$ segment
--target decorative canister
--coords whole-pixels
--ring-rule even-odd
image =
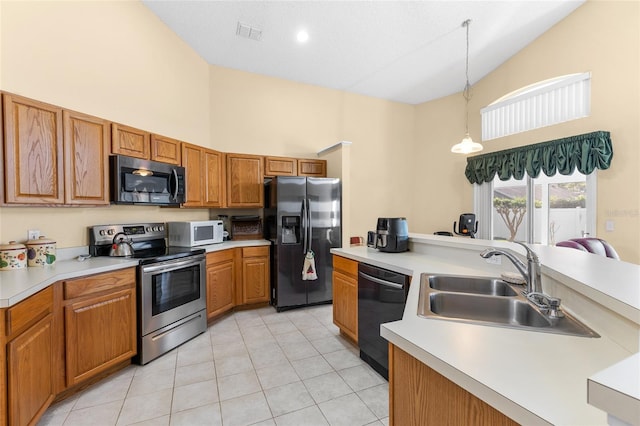
[[[41,235],[38,239],[30,240],[26,242],[27,247],[28,267],[37,266],[54,265],[56,258],[56,242]]]
[[[27,250],[24,244],[21,244],[11,240],[9,243],[0,245],[0,271],[19,269],[27,267]]]

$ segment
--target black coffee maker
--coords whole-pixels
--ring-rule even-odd
[[[367,239],[367,247],[375,248],[383,252],[389,252],[394,253],[407,251],[409,238],[408,233],[408,227],[406,218],[403,217],[399,218],[378,218],[377,223],[376,231],[369,231]]]
[[[454,220],[453,226],[453,230],[455,234],[463,236],[469,236],[474,239],[477,232],[478,226],[478,222],[476,219],[475,214],[471,213],[464,213],[460,215],[458,228],[456,231],[456,223]]]

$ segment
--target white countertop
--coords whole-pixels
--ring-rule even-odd
[[[108,257],[93,257],[83,261],[72,259],[56,261],[53,265],[41,267],[29,267],[16,270],[0,272],[0,308],[9,307],[23,300],[56,282],[61,280],[75,278],[82,276],[112,271],[129,267],[136,267],[140,259]]]
[[[632,356],[590,377],[588,383],[588,395],[589,403],[603,410],[613,414],[619,419],[633,425],[640,425],[640,353],[637,353]]]
[[[53,265],[41,267],[29,267],[21,269],[8,271],[0,271],[0,308],[9,307],[27,298],[57,281],[112,271],[129,267],[136,267],[140,259],[109,257],[93,257],[83,261],[76,260],[76,256],[88,252],[87,247],[79,247],[77,248],[65,248],[57,250],[58,260]],[[210,252],[241,247],[271,245],[268,240],[232,240],[217,244],[197,247]]]
[[[262,239],[260,240],[235,240],[225,241],[221,243],[213,244],[204,246],[200,246],[197,248],[204,248],[207,253],[229,249],[236,248],[256,246],[269,246],[272,244],[267,240]]]
[[[412,235],[412,240],[423,244],[429,249],[402,253],[383,253],[363,246],[331,250],[336,254],[413,276],[402,320],[381,325],[381,335],[413,356],[521,424],[592,425],[607,425],[607,413],[588,403],[587,381],[592,375],[620,393],[631,392],[631,398],[639,399],[638,391],[629,381],[628,374],[607,373],[605,369],[630,357],[633,353],[607,337],[589,338],[460,323],[417,316],[420,274],[424,272],[469,275],[499,276],[500,271],[508,269],[509,265],[496,267],[478,259],[477,253],[488,246],[508,247],[523,254],[510,243],[446,237]],[[640,322],[639,282],[636,278],[640,267],[604,258],[596,259],[578,251],[550,247],[532,246],[541,258],[544,273],[569,283],[611,309],[618,309],[637,326]],[[598,332],[597,318],[587,323]],[[466,253],[457,254],[456,247],[466,249]],[[444,256],[435,255],[436,251],[445,252]]]

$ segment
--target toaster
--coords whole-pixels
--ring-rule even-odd
[[[378,218],[377,223],[376,231],[369,231],[367,237],[367,246],[381,251],[394,253],[408,251],[408,227],[406,218],[402,217],[396,218]]]

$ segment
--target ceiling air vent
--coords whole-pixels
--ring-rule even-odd
[[[250,26],[250,25],[239,22],[238,21],[236,34],[241,37],[248,38],[256,41],[260,41],[262,36],[262,30],[258,28]]]

